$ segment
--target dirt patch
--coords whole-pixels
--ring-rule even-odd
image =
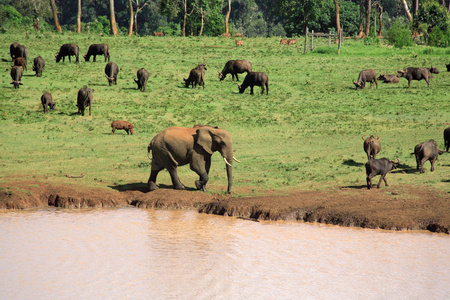
[[[392,230],[425,230],[449,233],[450,223],[450,194],[429,188],[418,188],[411,186],[393,187],[368,190],[362,187],[343,187],[325,191],[298,191],[283,195],[276,195],[252,197],[238,197],[211,194],[190,190],[178,191],[167,187],[151,192],[146,192],[146,187],[143,183],[130,184],[124,187],[114,187],[107,189],[99,189],[76,186],[59,186],[45,182],[18,180],[0,184],[0,209],[18,209],[56,207],[65,208],[118,207],[131,205],[140,208],[195,209],[202,213],[241,217],[259,220],[293,220],[370,228],[378,228]]]

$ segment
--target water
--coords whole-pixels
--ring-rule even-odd
[[[200,214],[192,211],[147,210],[127,208],[107,210],[45,210],[20,212],[14,211],[0,212],[0,299],[344,299],[448,299],[450,295],[450,236],[417,232],[392,232],[284,222],[255,222],[233,218]]]

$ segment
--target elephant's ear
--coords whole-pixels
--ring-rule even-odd
[[[196,134],[197,132],[197,144],[201,146],[206,152],[212,155],[213,154],[212,147],[212,139],[210,131],[210,129],[206,127],[202,127],[202,128],[197,129]]]

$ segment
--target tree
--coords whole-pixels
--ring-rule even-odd
[[[364,10],[365,4],[365,0],[360,0],[360,15],[358,31],[358,38],[364,38],[363,28],[364,20],[364,16],[365,8]]]
[[[231,11],[231,0],[228,0],[228,9],[225,19],[225,33],[229,33],[229,19]]]
[[[371,0],[366,0],[366,20],[365,35],[366,37],[369,36],[370,31],[371,9]]]
[[[114,0],[110,0],[109,3],[110,20],[111,30],[111,34],[115,35],[113,36],[118,36],[116,21],[115,16],[114,4]]]
[[[336,29],[339,36],[341,30],[340,26],[339,9],[339,2],[338,0],[334,0],[335,5],[336,21]]]
[[[132,0],[130,0],[128,1],[130,13],[130,19],[129,24],[128,35],[126,36],[130,37],[132,35],[133,31],[134,15],[132,3]]]
[[[55,30],[60,33],[62,33],[61,27],[59,23],[57,12],[57,8],[56,5],[55,0],[50,0],[50,3],[53,15],[55,26]]]
[[[305,33],[308,26],[309,22],[316,20],[320,12],[319,7],[323,4],[322,1],[306,0],[301,0],[297,1],[293,0],[278,0],[277,3],[279,13],[286,18],[286,23],[285,28],[286,32],[290,35],[300,34]]]
[[[76,32],[79,33],[81,32],[81,0],[78,0],[78,5],[77,22],[77,27]]]
[[[412,17],[409,10],[408,6],[406,2],[406,0],[400,0],[402,1],[404,10],[409,21],[412,23],[413,19],[412,21]]]
[[[146,2],[141,6],[140,7],[139,0],[135,0],[136,7],[136,11],[134,13],[134,19],[135,33],[137,36],[138,32],[138,23],[137,18],[138,14],[142,9],[148,5],[148,2]],[[132,8],[131,1],[131,0],[130,1],[130,5]],[[130,14],[132,13],[131,11]]]

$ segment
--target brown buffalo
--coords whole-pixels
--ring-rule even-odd
[[[288,44],[288,39],[284,38],[280,40],[280,44]]]
[[[224,33],[223,32],[222,37],[231,37],[231,34],[229,33]]]
[[[231,74],[232,75],[232,79],[234,82],[234,77],[236,77],[236,81],[239,81],[238,76],[238,72],[240,74],[246,72],[248,72],[247,73],[252,71],[252,65],[249,61],[245,60],[229,60],[225,65],[222,71],[223,72],[219,72],[219,78],[221,81],[224,80],[227,74]]]
[[[13,66],[10,72],[10,77],[11,75],[12,80],[11,84],[13,84],[15,89],[18,89],[22,83],[20,82],[23,74],[23,69],[17,66]]]
[[[34,62],[33,71],[37,72],[36,73],[36,77],[41,77],[42,75],[43,70],[45,66],[45,62],[43,58],[41,56],[37,56],[39,57],[34,58]]]
[[[185,82],[185,87],[189,87],[190,84],[193,88],[198,86],[196,85],[203,86],[203,90],[205,88],[204,83],[205,70],[207,70],[206,65],[204,64],[199,64],[197,67],[191,70],[188,79],[183,79]]]
[[[382,74],[376,79],[383,81],[383,83],[399,83],[399,78],[395,75],[386,75]]]
[[[242,40],[236,40],[236,46],[239,46],[237,47],[242,46],[244,45],[244,41]]]
[[[243,34],[241,33],[235,33],[234,36],[237,37],[243,37]]]
[[[54,110],[55,106],[54,102],[53,101],[52,97],[50,93],[46,92],[41,97],[41,102],[43,106],[43,109],[44,113],[48,112],[48,109]]]
[[[154,32],[153,35],[156,36],[163,37],[164,35],[164,33],[162,32]]]
[[[362,138],[364,141],[363,147],[365,152],[366,152],[368,161],[369,160],[372,159],[375,159],[377,154],[381,151],[381,145],[379,141],[379,137],[375,138],[372,134],[371,136],[365,139],[364,136]]]
[[[298,40],[296,39],[288,39],[287,42],[288,45],[298,44]]]
[[[366,82],[370,82],[370,87],[368,88],[371,88],[373,84],[374,81],[376,85],[376,88],[378,88],[378,85],[375,71],[371,69],[367,69],[369,70],[362,70],[359,74],[359,76],[357,82],[356,82],[353,80],[354,85],[356,86],[356,90],[360,89],[358,88],[364,89],[365,87]]]
[[[111,123],[112,130],[112,134],[114,134],[116,129],[118,129],[125,130],[127,133],[127,135],[131,133],[132,136],[134,133],[134,129],[133,131],[134,126],[135,125],[126,121],[120,120],[116,120]]]
[[[424,163],[429,160],[431,164],[431,172],[435,171],[434,165],[435,161],[439,158],[437,157],[445,152],[439,149],[436,142],[435,141],[431,139],[431,140],[419,144],[415,146],[414,153],[416,158],[417,168],[421,172],[419,173],[424,173],[423,168]]]
[[[17,66],[22,67],[22,68],[25,72],[27,69],[27,63],[25,59],[26,58],[21,57],[17,57],[19,58],[14,59],[14,66]]]

